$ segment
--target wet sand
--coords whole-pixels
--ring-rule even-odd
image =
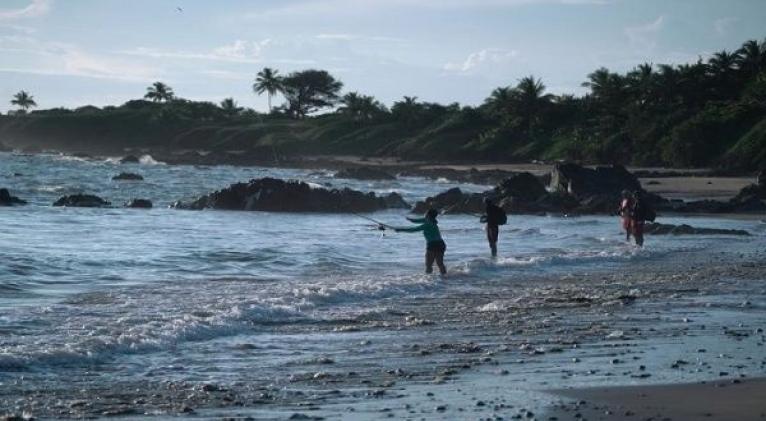
[[[218,339],[220,354],[209,356],[223,363],[239,366],[243,369],[225,378],[185,379],[172,375],[190,361],[159,369],[158,375],[107,385],[76,368],[67,387],[48,388],[45,372],[27,372],[19,379],[1,379],[0,406],[11,413],[55,418],[186,414],[204,418],[267,419],[583,419],[584,406],[597,412],[605,407],[634,412],[667,410],[669,414],[682,414],[661,386],[644,389],[616,389],[612,386],[673,384],[678,385],[723,379],[726,388],[702,391],[726,401],[707,411],[716,415],[741,402],[738,410],[750,417],[761,414],[747,395],[762,392],[762,380],[749,384],[749,379],[766,375],[764,348],[766,321],[766,292],[761,251],[743,254],[707,251],[689,254],[682,262],[658,258],[649,269],[639,260],[619,274],[605,269],[554,277],[542,275],[513,280],[501,279],[477,288],[470,284],[429,295],[393,299],[358,316],[314,324],[282,324],[269,330]],[[708,396],[686,386],[674,386],[680,395]],[[734,403],[727,401],[734,390],[742,390]],[[190,343],[168,351],[181,355]],[[641,402],[641,392],[652,398]]]
[[[641,178],[640,180],[644,188],[650,192],[657,194],[669,199],[698,200],[704,199],[721,200],[725,201],[735,196],[743,188],[756,182],[755,177],[715,177],[701,176],[699,177],[673,177]]]
[[[572,403],[564,404],[548,415],[558,419],[619,420],[642,419],[685,421],[702,420],[718,420],[757,421],[766,419],[766,378],[739,379],[689,384],[596,388],[558,391],[555,392],[572,399]]]

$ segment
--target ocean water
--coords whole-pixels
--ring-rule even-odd
[[[197,380],[234,378],[245,368],[237,358],[219,358],[222,341],[234,345],[244,337],[257,345],[259,364],[276,372],[289,361],[280,332],[310,330],[313,326],[361,318],[396,307],[397,300],[415,297],[434,299],[463,290],[506,288],[533,276],[565,277],[568,273],[622,269],[636,263],[668,262],[704,250],[750,253],[764,250],[766,231],[761,221],[706,218],[660,217],[664,223],[689,223],[695,226],[747,229],[753,236],[678,236],[648,237],[644,250],[625,243],[617,218],[600,216],[567,217],[510,215],[508,225],[501,228],[500,258],[491,260],[482,227],[475,216],[443,215],[439,222],[447,246],[448,277],[422,274],[424,241],[420,234],[380,232],[368,220],[352,215],[176,210],[168,207],[173,201],[195,197],[237,182],[265,176],[301,180],[321,186],[344,187],[380,193],[398,191],[411,203],[455,186],[468,191],[482,191],[491,187],[414,178],[375,182],[335,179],[330,171],[237,167],[168,166],[145,157],[140,164],[120,164],[113,160],[82,159],[56,155],[0,154],[0,186],[9,188],[12,194],[30,202],[27,206],[0,209],[0,382],[17,379],[20,372],[56,382],[86,368],[100,383],[128,377]],[[147,198],[155,202],[152,210],[115,208],[97,209],[55,208],[49,205],[60,196],[82,192],[96,194],[118,206],[131,198]],[[389,210],[366,215],[393,225],[407,225],[405,210]],[[140,182],[111,181],[111,177],[123,171],[139,173],[146,179]]]

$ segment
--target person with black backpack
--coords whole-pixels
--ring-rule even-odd
[[[480,221],[486,224],[487,239],[491,250],[491,254],[493,258],[497,256],[497,244],[499,236],[499,226],[507,223],[507,216],[504,210],[498,206],[494,204],[491,198],[488,197],[484,199],[485,209],[485,214],[481,216]]]
[[[633,207],[630,213],[632,233],[636,243],[639,247],[643,247],[644,240],[643,236],[645,221],[654,221],[656,217],[656,213],[653,209],[647,202],[643,196],[641,191],[637,190],[633,194],[634,199],[633,203]]]

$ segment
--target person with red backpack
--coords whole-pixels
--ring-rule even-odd
[[[631,214],[633,206],[635,201],[631,192],[627,190],[622,190],[622,198],[620,204],[616,213],[621,217],[622,227],[626,234],[626,241],[630,242],[632,230],[632,221]]]
[[[644,240],[643,236],[645,221],[654,221],[656,217],[656,214],[654,210],[644,198],[641,191],[638,190],[633,193],[634,202],[630,213],[631,221],[632,233],[636,243],[639,247],[643,247]]]

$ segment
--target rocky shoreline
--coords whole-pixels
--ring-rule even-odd
[[[335,177],[379,182],[394,181],[399,177],[448,177],[453,180],[472,183],[487,183],[499,179],[495,187],[482,193],[465,193],[457,187],[415,203],[411,208],[411,212],[420,213],[434,207],[444,213],[483,213],[483,199],[489,197],[510,214],[542,214],[565,215],[613,214],[620,199],[622,191],[641,192],[642,198],[660,213],[707,214],[756,214],[766,212],[766,178],[762,175],[729,200],[670,200],[645,190],[637,176],[620,165],[590,168],[571,163],[555,164],[549,173],[540,174],[494,170],[419,169],[394,173],[379,167],[348,167],[336,172]],[[174,207],[184,209],[198,209],[261,210],[281,212],[371,212],[383,209],[410,207],[402,198],[394,193],[379,198],[370,193],[341,189],[310,188],[305,182],[262,179],[237,184],[191,201],[177,201]],[[59,198],[53,206],[94,207],[111,206],[108,200],[85,194]],[[144,178],[138,173],[122,172],[112,178],[116,181],[140,181]],[[11,197],[7,189],[3,189],[5,195],[0,198],[0,205],[24,205],[23,199]],[[119,161],[127,165],[133,165],[141,161],[136,156],[128,156]]]
[[[25,380],[9,380],[0,392],[0,404],[6,416],[51,417],[55,418],[160,415],[189,415],[240,418],[270,416],[283,419],[330,419],[357,414],[361,417],[422,417],[433,419],[476,417],[502,417],[506,419],[546,419],[546,412],[573,415],[593,405],[549,395],[546,390],[562,385],[647,384],[722,378],[741,381],[765,371],[766,359],[752,358],[764,343],[765,320],[760,310],[766,303],[766,291],[752,283],[763,276],[763,259],[753,254],[740,257],[721,252],[692,254],[685,262],[658,261],[650,271],[637,261],[640,271],[583,273],[557,278],[541,276],[514,281],[500,279],[479,289],[456,290],[442,297],[401,297],[378,312],[311,325],[280,324],[221,344],[220,353],[238,355],[259,369],[243,371],[238,377],[205,381],[157,380],[123,381],[108,385],[111,394],[103,394],[104,385],[85,375],[72,375],[73,387],[50,388],[36,379],[36,373],[25,373]],[[282,336],[293,357],[275,366],[261,366],[259,338],[268,333]],[[727,311],[739,315],[735,321],[705,314]],[[672,351],[694,353],[699,361],[677,357]],[[692,350],[674,348],[675,341],[684,341]],[[735,347],[748,350],[741,354],[729,354]],[[320,342],[322,352],[311,351]]]

